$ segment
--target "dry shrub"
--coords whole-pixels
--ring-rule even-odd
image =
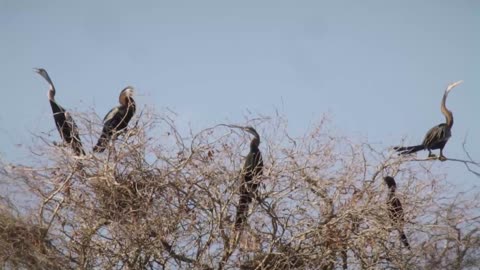
[[[388,149],[377,149],[367,142],[356,142],[335,133],[325,119],[301,136],[289,134],[286,121],[280,117],[251,119],[244,123],[256,127],[262,138],[261,148],[265,165],[259,199],[251,203],[248,221],[241,234],[232,227],[239,197],[240,173],[250,140],[249,135],[223,126],[216,126],[195,132],[191,130],[181,133],[171,115],[159,115],[147,110],[140,113],[134,118],[127,133],[121,134],[105,153],[74,158],[68,148],[55,147],[47,137],[39,137],[30,166],[5,164],[4,176],[29,187],[26,196],[35,196],[33,220],[39,220],[38,228],[44,228],[41,234],[30,226],[15,220],[29,237],[10,236],[11,249],[18,261],[31,262],[27,268],[39,268],[53,259],[48,245],[53,247],[60,259],[54,259],[55,266],[64,269],[340,269],[454,269],[473,267],[479,263],[480,242],[477,193],[446,196],[447,185],[437,162],[399,157]],[[405,210],[405,230],[412,246],[411,252],[402,246],[397,232],[388,216],[385,202],[387,190],[382,179],[386,174],[396,177],[399,195]],[[86,114],[78,118],[86,146],[93,144],[98,134],[97,120]],[[4,262],[13,266],[11,257],[1,257]],[[42,239],[56,239],[49,243]]]
[[[62,260],[63,258],[57,254],[55,249],[50,241],[47,237],[47,230],[31,222],[24,220],[8,210],[2,208],[0,211],[0,260],[4,268],[21,269],[60,269],[57,264],[57,260]]]

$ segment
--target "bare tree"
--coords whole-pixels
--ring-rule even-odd
[[[235,217],[240,191],[242,166],[249,147],[250,138],[244,133],[220,125],[197,131],[180,132],[171,114],[158,114],[145,109],[133,118],[127,131],[118,134],[103,153],[75,157],[69,148],[55,146],[47,134],[38,136],[29,165],[4,163],[1,173],[6,184],[28,186],[23,195],[32,198],[31,211],[14,211],[14,204],[1,199],[0,226],[0,258],[5,268],[52,269],[413,269],[475,269],[480,263],[480,242],[479,193],[447,195],[448,185],[442,172],[436,173],[434,160],[419,160],[398,156],[389,149],[377,149],[367,142],[355,142],[330,130],[326,118],[300,137],[288,133],[287,123],[282,117],[250,119],[242,125],[254,125],[262,136],[261,148],[264,164],[257,200],[251,202],[246,223],[240,235],[235,228]],[[397,182],[396,196],[402,201],[405,222],[404,230],[410,242],[411,250],[405,249],[399,239],[398,230],[388,217],[388,188],[383,182],[383,176],[393,175]],[[93,145],[100,134],[100,121],[92,114],[77,114],[84,145]],[[470,156],[466,165],[477,166]]]

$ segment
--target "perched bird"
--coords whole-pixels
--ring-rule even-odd
[[[48,74],[46,70],[42,68],[36,68],[35,71],[43,77],[49,84],[50,88],[48,92],[48,97],[52,110],[55,123],[58,130],[63,141],[71,147],[77,156],[81,155],[85,155],[79,135],[78,129],[73,119],[69,113],[61,106],[56,102],[55,98],[56,90],[53,83]]]
[[[447,159],[443,154],[443,149],[451,136],[451,130],[454,122],[452,112],[447,109],[446,104],[446,100],[449,93],[452,89],[464,81],[457,81],[457,82],[450,84],[445,91],[442,99],[441,106],[441,113],[446,117],[446,122],[438,125],[430,129],[427,133],[421,145],[402,147],[393,147],[396,151],[403,155],[417,152],[421,150],[429,150],[429,157],[436,157],[431,152],[431,150],[440,149],[440,154],[439,159],[443,161]]]
[[[103,152],[111,139],[113,135],[124,130],[135,113],[136,107],[134,99],[132,98],[133,94],[134,88],[128,85],[126,88],[121,91],[119,98],[120,105],[110,110],[105,117],[103,121],[104,125],[103,128],[102,133],[96,145],[93,149],[94,152]]]
[[[408,240],[403,230],[404,223],[405,223],[403,210],[402,205],[395,193],[396,187],[396,183],[393,177],[388,176],[383,179],[387,185],[389,189],[387,204],[387,208],[390,218],[395,226],[399,232],[401,240],[405,247],[410,248]]]
[[[261,153],[259,149],[260,137],[256,130],[252,127],[248,126],[247,127],[231,126],[239,128],[253,135],[255,137],[251,140],[250,147],[250,151],[247,156],[241,173],[241,178],[240,195],[239,202],[237,208],[235,223],[235,228],[240,229],[242,225],[246,222],[249,205],[252,202],[253,198],[257,196],[256,192],[258,188],[259,183],[254,179],[263,174],[263,161]]]

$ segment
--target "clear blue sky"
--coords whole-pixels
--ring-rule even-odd
[[[7,159],[18,158],[20,149],[13,145],[31,143],[31,132],[47,131],[54,128],[46,93],[48,86],[31,68],[46,67],[57,87],[57,100],[65,107],[79,112],[93,106],[101,117],[116,104],[119,92],[126,84],[137,87],[137,104],[153,105],[160,111],[167,107],[177,112],[182,122],[201,127],[229,120],[240,121],[247,111],[272,115],[276,108],[288,118],[292,132],[299,134],[325,113],[331,113],[335,126],[346,135],[369,140],[384,146],[395,145],[406,135],[410,143],[419,143],[429,128],[444,121],[439,109],[442,93],[448,83],[461,79],[466,81],[450,94],[447,106],[454,112],[453,136],[445,150],[447,157],[463,158],[461,142],[468,131],[471,154],[480,161],[480,108],[480,1],[278,1],[38,1],[0,0],[0,74],[2,101],[0,116],[0,155]],[[473,185],[480,180],[465,172],[462,164],[447,162],[439,165],[449,174],[448,181],[453,184]]]

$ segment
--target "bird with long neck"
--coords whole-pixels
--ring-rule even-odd
[[[444,116],[445,116],[446,121],[445,123],[446,125],[450,130],[453,126],[454,121],[453,117],[453,113],[446,107],[446,101],[449,93],[454,87],[462,82],[463,81],[458,81],[460,82],[457,82],[448,86],[444,93],[441,104],[441,111]]]
[[[447,88],[444,93],[441,104],[441,113],[445,116],[446,122],[438,125],[430,129],[427,133],[421,145],[402,147],[393,147],[399,154],[404,155],[414,153],[423,150],[429,150],[429,157],[436,157],[430,152],[436,149],[440,149],[440,153],[439,160],[443,161],[447,159],[443,154],[443,150],[446,144],[451,136],[451,130],[453,126],[454,121],[452,112],[446,108],[446,100],[450,91],[455,87],[462,83],[464,81],[458,81],[447,86]]]
[[[128,86],[122,90],[119,96],[119,101],[120,105],[110,110],[105,117],[103,121],[104,125],[103,128],[102,133],[96,145],[93,149],[94,152],[102,152],[105,150],[108,143],[112,137],[114,135],[125,130],[136,111],[136,106],[135,102],[133,98],[134,89],[132,86]]]
[[[245,160],[244,166],[242,170],[242,180],[240,188],[240,195],[239,202],[237,208],[235,223],[235,228],[240,229],[247,219],[249,204],[252,202],[253,198],[257,196],[257,191],[259,184],[253,179],[263,174],[263,161],[261,153],[259,149],[260,141],[260,137],[257,131],[251,126],[241,128],[254,136],[250,143],[250,150]]]
[[[220,124],[232,128],[237,128],[249,133],[254,136],[250,143],[250,150],[246,157],[241,174],[240,196],[236,214],[235,225],[235,229],[240,229],[247,219],[249,204],[252,202],[253,198],[257,196],[257,191],[259,183],[253,179],[263,174],[263,161],[260,149],[259,150],[260,140],[260,136],[254,128],[250,126],[243,127],[243,126]]]
[[[79,135],[78,129],[73,119],[69,113],[61,106],[56,102],[55,97],[56,91],[53,83],[50,77],[45,69],[41,68],[38,68],[34,70],[45,79],[48,83],[50,87],[47,93],[48,98],[52,109],[54,120],[57,128],[63,141],[67,144],[71,146],[76,155],[85,155]]]
[[[400,234],[400,238],[402,242],[406,248],[411,249],[407,238],[404,232],[403,227],[405,222],[404,218],[404,214],[402,205],[395,193],[396,189],[396,183],[393,177],[389,176],[385,176],[384,180],[388,187],[389,191],[387,202],[387,208],[389,215],[389,217]]]

